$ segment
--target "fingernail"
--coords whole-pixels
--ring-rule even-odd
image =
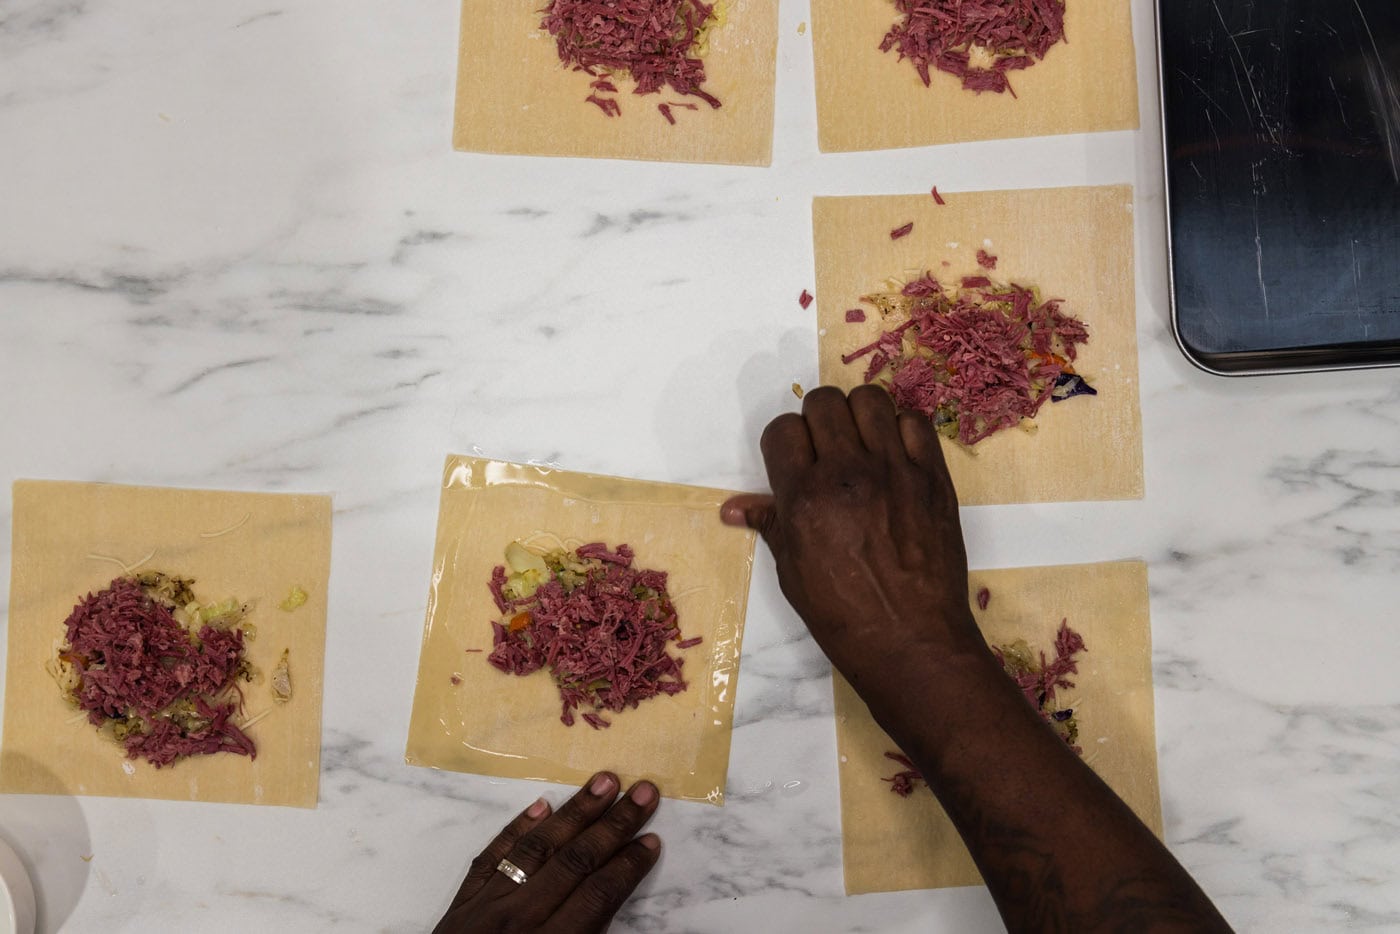
[[[654,851],[659,850],[661,843],[660,838],[654,834],[646,834],[639,838],[637,842],[648,849]]]
[[[527,809],[526,814],[530,819],[538,819],[544,816],[547,812],[549,808],[549,803],[542,797],[538,799]]]
[[[596,797],[602,797],[610,794],[615,793],[615,781],[613,777],[606,773],[600,773],[593,778],[589,788],[589,792]]]
[[[657,798],[657,790],[650,782],[639,782],[630,792],[631,799],[639,806],[645,807],[651,804]]]

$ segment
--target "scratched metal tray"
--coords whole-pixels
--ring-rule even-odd
[[[1225,376],[1400,364],[1400,0],[1159,0],[1157,12],[1171,267],[1173,328],[1182,351],[1196,366]]]

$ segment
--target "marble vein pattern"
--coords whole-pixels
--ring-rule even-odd
[[[807,3],[783,3],[775,161],[772,170],[467,156],[449,149],[457,9],[454,4],[235,0],[220,5],[90,0],[2,0],[0,29],[0,475],[335,493],[321,806],[310,812],[122,800],[0,798],[0,835],[19,849],[38,883],[42,931],[426,930],[492,829],[542,791],[559,801],[566,789],[410,768],[401,759],[423,618],[442,456],[451,450],[652,479],[758,489],[765,482],[755,440],[769,417],[798,405],[789,386],[815,384],[815,319],[795,299],[812,281],[811,196],[1132,182],[1137,188],[1138,305],[1147,483],[1144,501],[964,510],[972,563],[986,567],[1143,557],[1151,563],[1158,732],[1168,842],[1242,931],[1393,930],[1400,926],[1400,646],[1393,631],[1400,570],[1400,392],[1385,371],[1230,382],[1197,373],[1177,354],[1169,333],[1150,1],[1135,0],[1143,131],[828,157],[816,153]],[[780,596],[766,552],[759,551],[740,678],[727,806],[664,805],[655,823],[667,844],[661,865],[614,925],[614,931],[1000,931],[982,889],[844,897],[828,667]],[[0,534],[0,608],[9,592],[9,537]],[[9,528],[9,496],[0,497],[0,530]]]

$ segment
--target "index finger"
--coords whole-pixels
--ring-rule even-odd
[[[777,495],[793,474],[812,465],[815,460],[815,453],[806,420],[796,413],[785,413],[772,420],[765,429],[760,440],[760,446],[769,480],[770,489]]]
[[[495,875],[499,863],[522,836],[537,826],[550,813],[550,805],[541,797],[513,819],[472,862],[468,871],[448,911],[454,910],[473,896]]]
[[[612,805],[618,786],[616,776],[609,772],[599,772],[555,812],[516,840],[505,857],[528,876],[533,875],[560,849],[594,823]],[[501,873],[493,873],[481,890],[484,899],[494,899],[518,890],[521,884]],[[537,910],[545,906],[530,906]]]

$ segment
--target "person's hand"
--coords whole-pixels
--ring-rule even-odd
[[[721,518],[730,525],[746,525],[759,531],[775,556],[781,588],[834,665],[870,703],[888,694],[892,704],[902,689],[901,672],[924,679],[937,673],[930,660],[988,653],[968,606],[966,559],[955,492],[937,438],[928,420],[914,412],[897,414],[889,395],[877,386],[861,386],[847,396],[828,386],[806,394],[801,415],[786,413],[770,423],[762,436],[761,447],[773,495],[736,496],[722,505]]]
[[[606,930],[612,917],[656,863],[661,841],[653,834],[635,836],[656,809],[660,797],[655,785],[640,781],[617,801],[618,777],[606,772],[598,774],[555,813],[542,797],[514,819],[471,863],[470,870],[434,934],[476,934],[480,932],[598,932]],[[526,881],[518,882],[497,868],[504,858],[526,875]]]

